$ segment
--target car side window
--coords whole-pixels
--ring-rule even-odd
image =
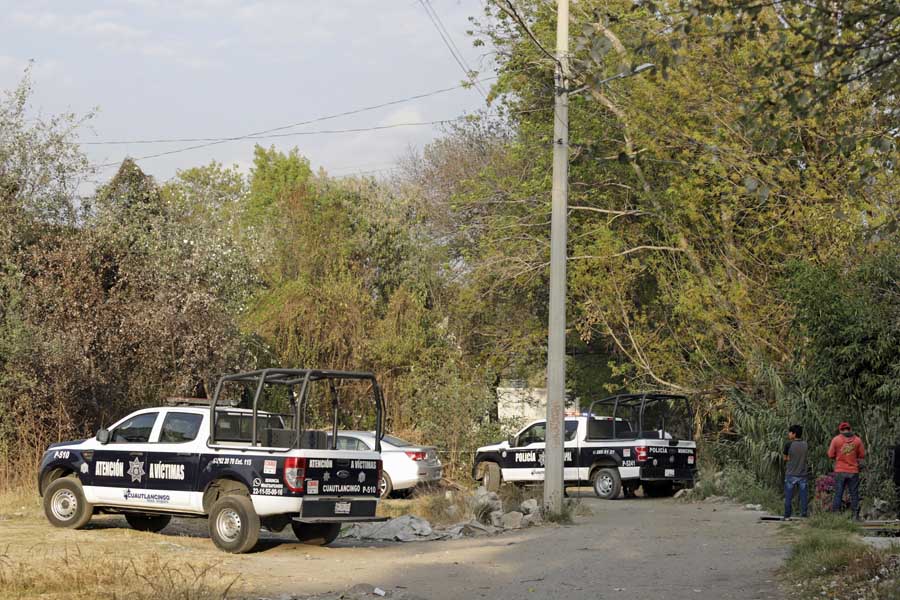
[[[355,451],[367,449],[364,443],[360,442],[357,438],[345,436],[338,436],[337,450],[346,450]]]
[[[545,423],[536,423],[527,429],[519,436],[518,443],[519,446],[526,446],[533,443],[543,442],[545,441],[546,427]]]
[[[189,413],[169,412],[164,419],[159,440],[160,443],[182,443],[192,441],[196,438],[203,420],[202,415]]]
[[[565,441],[573,441],[576,437],[578,426],[578,422],[576,421],[567,420],[565,423],[565,432],[564,437]]]
[[[153,427],[159,413],[155,412],[139,414],[127,420],[113,430],[111,437],[111,443],[140,443],[149,442],[150,437]]]

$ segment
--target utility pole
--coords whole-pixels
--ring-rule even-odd
[[[547,405],[544,488],[544,510],[558,515],[563,507],[564,455],[563,451],[565,398],[566,288],[569,135],[568,130],[568,54],[569,0],[558,0],[555,89],[552,183],[551,245],[549,311],[548,328]]]

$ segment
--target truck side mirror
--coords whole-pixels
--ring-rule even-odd
[[[110,439],[110,434],[109,430],[105,428],[102,428],[97,431],[96,438],[99,443],[104,445],[108,443]]]
[[[508,442],[508,443],[510,447],[517,447],[518,441],[517,436],[514,435],[509,437]]]

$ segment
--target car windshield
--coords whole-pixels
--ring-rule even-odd
[[[382,441],[397,447],[409,447],[414,446],[414,444],[393,436],[389,435],[383,435]]]

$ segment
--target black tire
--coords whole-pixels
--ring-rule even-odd
[[[379,481],[379,490],[380,498],[386,498],[393,492],[393,488],[392,481],[389,475],[382,469],[381,479]]]
[[[258,540],[260,528],[260,522],[249,497],[241,494],[230,494],[221,497],[215,502],[209,514],[208,523],[210,537],[218,548],[226,552],[239,554],[247,552],[255,546]]]
[[[154,516],[126,513],[125,518],[129,525],[135,530],[155,533],[160,531],[166,527],[171,521],[171,516],[165,515]]]
[[[330,544],[339,536],[341,529],[341,523],[319,523],[315,524],[292,522],[291,525],[295,535],[300,542],[309,545],[315,545],[322,546]]]
[[[43,507],[45,515],[52,525],[63,528],[80,529],[87,525],[93,515],[93,506],[86,501],[80,481],[74,477],[60,477],[49,484],[44,492],[43,499]]]
[[[672,482],[668,481],[662,481],[658,482],[644,482],[642,486],[644,493],[647,497],[659,498],[660,497],[669,497],[674,495],[674,486]]]
[[[502,484],[502,476],[500,467],[497,463],[491,462],[486,462],[483,467],[483,485],[488,492],[498,492]]]
[[[594,492],[599,498],[609,500],[618,498],[621,490],[621,480],[617,468],[601,468],[594,471],[591,478],[591,481]]]

